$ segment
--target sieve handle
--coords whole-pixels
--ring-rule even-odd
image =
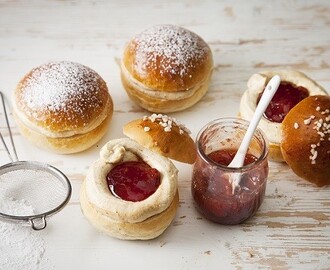
[[[15,146],[13,139],[13,137],[9,123],[8,117],[5,104],[3,93],[0,90],[0,95],[3,109],[6,122],[7,127],[9,134],[12,147],[13,153],[13,157],[11,154],[7,146],[1,133],[0,131],[0,138],[11,161],[19,161]]]
[[[42,230],[46,228],[47,224],[45,216],[41,216],[43,217],[34,218],[29,220],[30,223],[32,227],[32,229],[38,231],[38,230]]]

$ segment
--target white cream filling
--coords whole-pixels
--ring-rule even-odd
[[[186,99],[194,95],[202,86],[206,84],[209,78],[209,77],[201,81],[197,84],[194,87],[179,91],[173,92],[158,91],[151,88],[147,87],[142,83],[135,79],[128,71],[122,61],[121,64],[121,69],[124,76],[129,83],[134,86],[136,90],[144,94],[154,98],[160,99],[173,100],[177,100]]]
[[[28,128],[36,132],[48,137],[53,138],[65,138],[70,137],[75,135],[84,134],[89,132],[97,127],[106,119],[107,115],[107,105],[102,113],[91,123],[88,126],[74,130],[72,130],[57,132],[49,131],[48,129],[39,126],[29,120],[25,113],[18,109],[17,105],[15,100],[13,98],[13,108],[14,112],[21,122],[24,125]]]
[[[259,95],[263,90],[270,78],[275,75],[279,75],[282,81],[286,81],[298,86],[302,86],[308,90],[310,96],[313,95],[327,95],[327,93],[322,87],[302,73],[297,71],[289,70],[282,70],[280,71],[267,71],[254,74],[249,79],[247,84],[248,88],[243,94],[240,103],[240,113],[242,118],[249,121],[251,120],[255,111],[257,104],[257,99]],[[270,121],[264,117],[262,117],[259,126],[266,136],[271,143],[280,144],[282,136],[281,131],[281,123],[278,123]]]
[[[90,168],[86,178],[86,193],[89,200],[99,208],[109,213],[110,217],[116,220],[132,223],[140,222],[150,217],[160,213],[167,209],[170,205],[177,191],[177,183],[178,171],[172,162],[168,159],[148,149],[143,147],[133,140],[126,138],[123,138],[110,141],[100,150],[100,159],[95,162]],[[111,169],[118,164],[123,162],[132,160],[136,161],[138,157],[161,173],[161,183],[155,192],[145,200],[137,202],[126,201],[116,197],[109,190],[107,185],[106,176]]]

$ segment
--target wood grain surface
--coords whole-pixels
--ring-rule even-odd
[[[300,70],[315,80],[330,92],[330,1],[242,1],[199,1],[195,0],[173,1],[105,1],[46,1],[0,0],[0,90],[4,92],[9,105],[12,92],[18,82],[31,68],[52,60],[69,60],[79,62],[96,70],[106,81],[114,101],[115,111],[109,130],[99,144],[82,153],[62,156],[43,151],[28,143],[19,133],[12,118],[13,133],[19,156],[22,160],[38,160],[52,164],[65,172],[73,184],[73,194],[70,202],[63,211],[50,219],[48,228],[40,233],[47,243],[44,255],[52,269],[330,269],[330,187],[318,188],[296,176],[285,164],[271,163],[265,200],[256,215],[243,224],[235,226],[221,226],[205,220],[195,209],[190,190],[191,166],[175,162],[180,171],[179,177],[180,207],[173,223],[163,235],[151,241],[122,241],[110,238],[94,230],[81,213],[78,196],[80,187],[88,168],[97,157],[100,147],[110,139],[123,137],[122,124],[147,114],[129,100],[121,84],[118,65],[125,45],[132,36],[153,25],[167,23],[183,26],[199,34],[210,46],[213,52],[215,67],[209,91],[197,105],[182,112],[171,114],[189,127],[194,138],[200,128],[210,121],[220,117],[237,115],[239,101],[249,77],[260,70],[290,68]],[[5,128],[4,117],[0,112],[0,130],[8,142],[8,134]],[[3,147],[0,145],[0,165],[9,162]]]

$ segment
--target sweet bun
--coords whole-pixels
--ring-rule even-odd
[[[100,140],[107,130],[113,111],[113,103],[106,84],[104,80],[93,70],[83,65],[77,63],[65,61],[51,62],[32,69],[19,83],[14,92],[13,97],[13,102],[14,116],[20,131],[27,139],[39,147],[59,153],[66,154],[82,151],[90,147]]]
[[[282,123],[282,136],[281,149],[284,159],[287,163],[297,175],[319,186],[330,185],[330,96],[317,95],[306,98],[297,105],[287,114]]]
[[[178,171],[170,160],[140,145],[136,142],[127,138],[123,138],[110,141],[100,150],[100,157],[90,168],[81,189],[80,196],[80,201],[82,210],[85,216],[95,228],[113,237],[129,240],[145,240],[154,238],[162,234],[171,223],[175,216],[179,201],[178,189],[177,185]],[[145,199],[138,201],[129,201],[121,198],[112,193],[108,187],[106,178],[108,173],[121,163],[132,161],[139,161],[141,160],[157,170],[161,174],[160,184],[153,194]]]
[[[268,82],[274,75],[279,75],[281,79],[280,89],[281,87],[284,92],[284,98],[287,93],[292,93],[292,91],[303,94],[296,99],[297,103],[290,105],[297,105],[304,97],[318,95],[327,95],[327,92],[321,86],[301,72],[292,70],[280,70],[278,71],[265,71],[254,74],[250,77],[247,83],[247,89],[243,94],[240,103],[239,117],[249,121],[252,119],[254,113],[260,96]],[[280,148],[280,144],[282,139],[281,130],[282,123],[285,113],[281,113],[280,118],[276,121],[272,121],[266,117],[262,117],[259,126],[264,133],[265,133],[269,143],[269,160],[282,162],[284,161],[282,153]],[[276,109],[277,104],[275,102],[274,108]]]
[[[133,101],[146,110],[153,112],[165,113],[183,110],[193,105],[201,99],[208,89],[210,79],[213,67],[213,63],[212,54],[210,48],[204,40],[194,33],[186,29],[172,25],[158,25],[146,30],[135,37],[130,41],[124,51],[121,67],[121,76],[123,85],[128,95]]]
[[[182,162],[191,164],[195,162],[196,156],[196,146],[189,134],[191,133],[184,125],[180,124],[177,120],[166,115],[158,114],[153,114],[148,117],[146,116],[142,119],[134,120],[126,124],[123,128],[123,133],[140,144],[164,156]]]

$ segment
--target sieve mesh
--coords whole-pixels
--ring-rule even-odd
[[[67,185],[57,176],[53,174],[44,166],[34,163],[34,166],[29,166],[32,164],[26,164],[11,166],[12,171],[0,170],[0,200],[24,200],[25,203],[33,208],[34,215],[40,215],[51,211],[61,205],[66,198],[67,194]],[[26,213],[14,213],[8,212],[8,209],[3,209],[0,205],[0,213],[13,216],[26,216]]]
[[[46,216],[50,216],[60,210],[68,201],[71,195],[71,186],[67,178],[57,169],[49,165],[36,162],[17,161],[0,167],[0,201],[21,201],[32,210],[27,213],[19,209],[10,209],[6,208],[6,204],[0,204],[0,215],[1,217],[10,221],[25,222],[32,225],[33,229],[43,229],[46,225]]]

